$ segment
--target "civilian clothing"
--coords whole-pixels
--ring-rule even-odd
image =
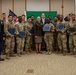
[[[35,38],[35,43],[42,43],[42,36],[37,36],[37,38]]]
[[[42,17],[41,21],[42,25],[45,25],[46,23],[46,18],[43,19]]]
[[[34,26],[34,35],[37,36],[42,36],[43,34],[43,28],[42,23],[40,23],[36,22]]]

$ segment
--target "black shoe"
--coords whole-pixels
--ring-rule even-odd
[[[0,61],[4,61],[4,59],[2,58],[0,58]]]
[[[40,54],[43,54],[41,53],[43,52],[39,51]]]

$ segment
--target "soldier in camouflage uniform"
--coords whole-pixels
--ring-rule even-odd
[[[48,26],[46,25],[51,26],[51,30],[49,31],[45,31],[44,38],[46,45],[47,49],[47,53],[45,53],[50,55],[52,53],[53,47],[52,46],[53,42],[53,38],[54,26],[51,22],[50,24],[50,20],[48,19],[47,18],[45,26]]]
[[[15,25],[17,22],[17,16],[15,14],[13,17],[13,24]],[[17,49],[16,40],[16,36],[14,36],[15,42],[14,52],[17,53]]]
[[[71,33],[68,31],[69,35],[69,42],[70,54],[74,54],[74,49],[76,52],[76,31]],[[73,15],[70,17],[70,21],[66,24],[68,24],[68,30],[70,27],[74,27],[76,30],[76,26],[75,15]]]
[[[57,53],[58,51],[58,41],[57,43],[58,31],[57,33],[56,28],[58,24],[58,18],[56,17],[54,17],[54,21],[51,23],[53,24],[55,29],[54,28],[53,37],[53,48]]]
[[[24,26],[26,22],[25,17],[26,17],[23,13],[22,18],[22,23]],[[24,48],[24,52],[26,48],[25,49],[26,43],[26,39],[25,37]]]
[[[28,21],[25,25],[26,35],[27,33],[26,40],[26,53],[29,54],[30,54],[31,50],[32,40],[32,36],[31,31],[33,27],[33,25],[31,23],[31,17],[26,18],[28,19]]]
[[[63,53],[63,55],[66,55],[67,49],[67,41],[66,32],[67,28],[66,24],[63,23],[63,17],[64,16],[60,15],[60,19],[59,24],[64,24],[64,29],[62,30],[58,29],[58,25],[57,27],[58,37],[57,41],[58,39],[58,45],[60,53]]]
[[[6,35],[6,39],[5,43],[6,47],[5,52],[6,50],[6,59],[10,59],[9,56],[15,57],[13,56],[15,56],[13,50],[14,52],[14,47],[15,43],[14,39],[14,35],[10,34],[9,29],[11,28],[15,28],[15,27],[12,22],[13,19],[11,15],[9,15],[8,18],[8,22],[6,22],[4,26],[4,30]]]
[[[24,47],[25,37],[21,37],[19,34],[20,31],[24,31],[25,33],[24,27],[24,23],[23,25],[21,15],[18,19],[19,22],[16,24],[15,23],[16,31],[16,36],[17,34],[16,38],[17,48],[17,52],[18,56],[21,56],[21,54],[25,54],[23,52]]]

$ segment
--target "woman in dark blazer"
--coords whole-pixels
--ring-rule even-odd
[[[43,28],[42,30],[43,26],[41,22],[41,18],[39,17],[37,17],[37,21],[34,26],[34,30],[35,40],[36,52],[38,53],[42,53],[41,50],[42,37],[43,33]]]

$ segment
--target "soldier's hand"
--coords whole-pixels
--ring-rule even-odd
[[[61,32],[59,31],[61,30],[57,29],[58,32]]]
[[[69,33],[69,31],[66,32]]]
[[[32,36],[32,34],[30,34],[28,35]]]
[[[70,33],[70,35],[73,35],[73,33]]]
[[[11,35],[11,37],[14,37],[14,35]]]
[[[37,38],[37,36],[34,37]]]
[[[64,33],[64,30],[60,31],[63,33]]]
[[[3,37],[3,40],[5,40],[5,37]]]

